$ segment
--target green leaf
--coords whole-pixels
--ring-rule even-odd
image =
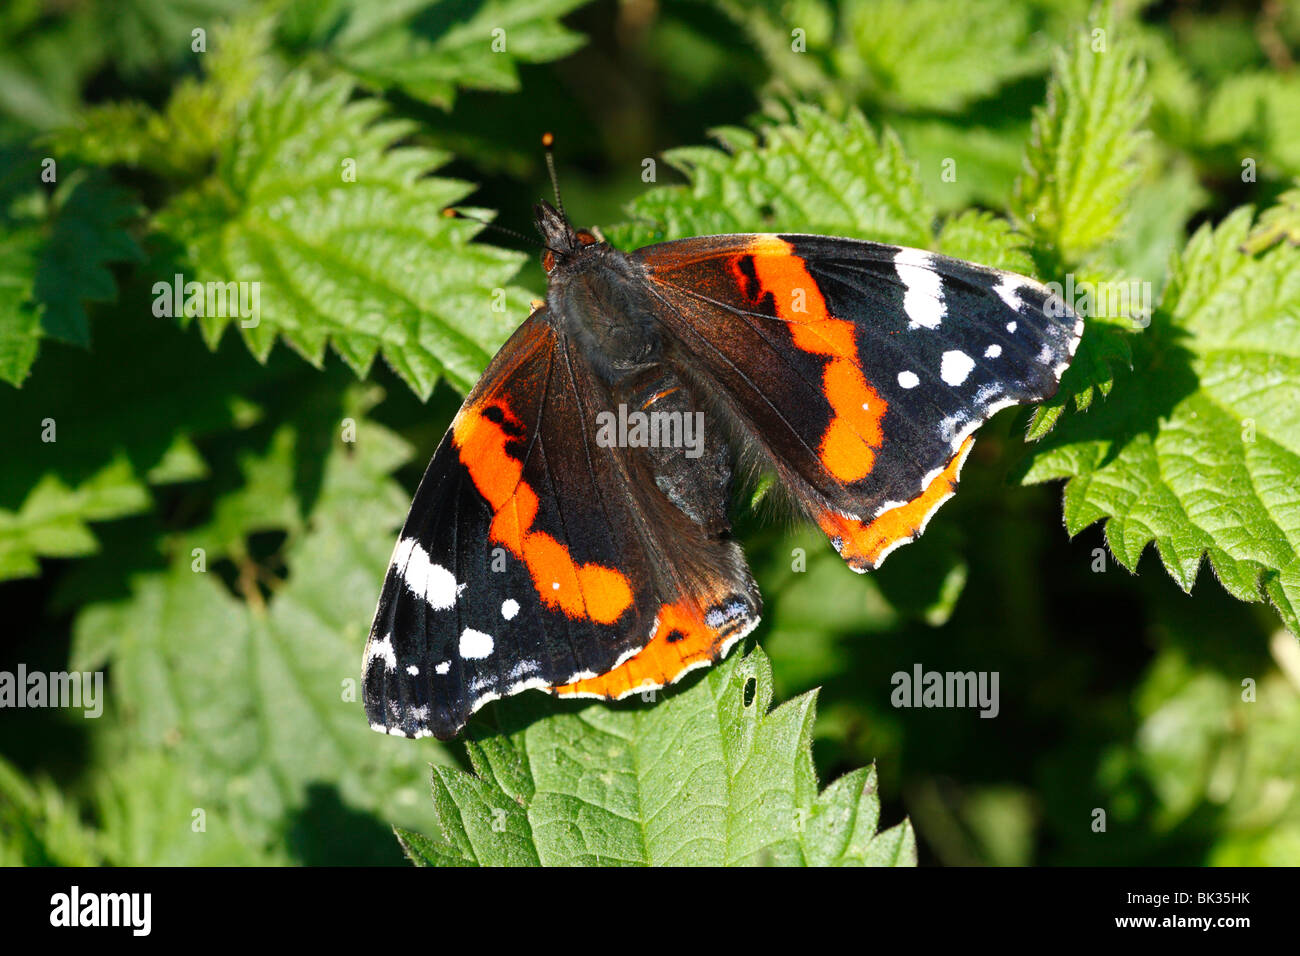
[[[687,689],[667,694],[652,707],[595,705],[536,720],[546,702],[535,694],[497,704],[503,731],[468,743],[474,774],[443,766],[434,768],[433,794],[442,840],[399,831],[404,850],[415,862],[428,865],[571,865],[575,864],[750,865],[915,864],[915,839],[907,822],[878,834],[879,807],[874,768],[854,771],[819,794],[810,749],[816,697],[811,692],[771,710],[772,668],[761,650],[731,657]]]
[[[6,222],[0,236],[0,379],[18,387],[26,378],[38,354],[41,331],[40,313],[33,299],[40,241],[40,231],[32,226],[18,227]]]
[[[404,441],[361,415],[372,400],[357,397],[347,411],[358,419],[355,444],[338,440],[338,422],[327,423],[330,445],[319,496],[307,520],[307,532],[291,542],[284,556],[288,578],[278,581],[244,559],[237,571],[242,601],[229,592],[214,568],[195,565],[189,552],[176,554],[166,572],[133,575],[128,598],[89,605],[75,620],[72,660],[76,670],[111,666],[113,720],[130,752],[155,754],[185,770],[194,802],[177,802],[172,826],[187,826],[191,805],[208,808],[260,853],[301,830],[309,844],[293,848],[298,860],[352,862],[395,857],[384,821],[415,827],[428,818],[420,799],[430,759],[448,759],[436,745],[422,746],[373,734],[363,716],[358,689],[360,657],[379,582],[407,504],[405,494],[388,475],[410,455]],[[330,823],[329,844],[311,820]]]
[[[414,97],[450,109],[458,87],[506,92],[519,89],[518,64],[547,62],[567,55],[583,45],[584,37],[564,27],[559,19],[589,0],[496,0],[470,5],[450,0],[408,0],[379,4],[350,0],[293,0],[286,9],[283,31],[290,47],[319,46],[328,60],[348,71],[365,85],[380,89],[397,88]]]
[[[358,375],[365,375],[378,353],[421,398],[427,397],[440,376],[466,391],[527,307],[528,294],[508,285],[523,256],[469,241],[481,226],[444,217],[443,211],[471,191],[466,183],[427,175],[448,157],[417,147],[390,148],[413,130],[409,123],[386,119],[379,100],[353,100],[351,84],[338,80],[314,86],[300,73],[276,90],[259,92],[223,152],[214,178],[172,202],[157,218],[157,229],[184,249],[186,281],[246,284],[249,296],[240,314],[202,315],[199,322],[210,345],[236,320],[250,351],[264,361],[279,336],[318,367],[330,343]],[[256,311],[251,297],[259,289]]]
[[[1228,77],[1214,92],[1208,103],[1199,131],[1204,145],[1233,147],[1235,164],[1240,166],[1243,159],[1252,159],[1267,171],[1289,175],[1300,174],[1300,77],[1272,72],[1252,71]]]
[[[293,862],[285,847],[264,848],[246,839],[235,818],[211,800],[211,794],[186,766],[162,752],[121,749],[113,754],[114,773],[95,776],[91,803],[99,827],[97,843],[108,863],[115,866],[267,866]]]
[[[12,764],[0,756],[0,866],[94,866],[101,862],[95,833],[82,824],[77,809],[51,781],[43,777],[31,782]]]
[[[1017,181],[1014,210],[1054,278],[1124,288],[1127,278],[1087,263],[1104,244],[1118,236],[1145,168],[1154,168],[1147,145],[1149,134],[1144,127],[1151,100],[1144,90],[1145,68],[1128,33],[1132,27],[1117,25],[1108,7],[1088,28],[1077,32],[1069,51],[1058,51],[1044,109],[1036,109],[1022,177]],[[1070,404],[1080,411],[1089,407],[1097,390],[1106,395],[1113,385],[1113,367],[1129,362],[1131,322],[1108,321],[1070,302],[1087,320],[1084,337],[1056,395],[1035,410],[1027,437],[1036,440],[1052,429]]]
[[[204,54],[193,50],[196,28],[210,34],[215,26],[250,6],[250,0],[119,0],[108,6],[92,4],[84,12],[102,37],[110,57],[120,69],[131,75]]]
[[[0,377],[14,385],[22,384],[36,358],[42,335],[88,347],[91,330],[83,302],[115,300],[118,291],[108,266],[112,263],[140,260],[142,253],[126,228],[139,213],[131,193],[111,183],[103,171],[48,167],[62,178],[50,202],[41,190],[44,161],[30,150],[4,150],[0,158],[6,167],[0,189],[0,352]]]
[[[606,230],[612,241],[624,248],[676,236],[770,230],[852,236],[926,248],[931,243],[933,213],[921,190],[915,168],[904,155],[900,142],[890,131],[878,136],[859,112],[851,111],[842,121],[815,107],[796,106],[791,122],[766,125],[761,139],[748,131],[730,128],[713,131],[726,149],[695,147],[670,150],[664,157],[688,176],[687,187],[656,187],[630,205],[629,214],[637,223]]]
[[[1032,44],[1028,7],[995,0],[976,0],[955,5],[942,0],[879,0],[847,4],[844,24],[850,42],[834,53],[839,72],[877,101],[891,105],[921,109],[954,111],[974,100],[988,96],[1011,79],[1042,68],[1045,52]]]
[[[743,29],[766,62],[778,86],[810,95],[828,104],[868,101],[894,110],[951,111],[996,92],[1002,85],[1045,66],[1046,50],[1034,35],[1032,13],[1028,6],[983,0],[956,5],[938,0],[851,0],[837,7],[822,0],[747,3],[715,0],[716,4]]]
[[[97,166],[131,166],[187,186],[205,174],[229,138],[239,113],[259,85],[284,72],[271,53],[274,19],[267,15],[243,17],[229,24],[218,23],[211,26],[207,52],[198,57],[201,76],[184,76],[176,82],[165,105],[159,109],[134,99],[93,104],[79,112],[76,118],[43,138],[53,154]]]
[[[1156,656],[1135,689],[1133,711],[1137,722],[1133,739],[1113,749],[1106,772],[1117,780],[1117,824],[1135,831],[1134,820],[1121,808],[1150,802],[1148,829],[1160,835],[1211,823],[1206,865],[1280,865],[1292,857],[1300,834],[1300,802],[1291,783],[1300,767],[1300,649],[1292,637],[1280,631],[1270,642],[1276,667],[1253,667],[1228,673],[1207,664],[1193,647],[1166,647]],[[1203,635],[1194,632],[1186,636],[1203,646]]]
[[[146,510],[151,502],[149,494],[126,460],[120,459],[111,463],[89,480],[72,489],[52,474],[47,474],[30,492],[16,513],[0,510],[0,579],[40,574],[37,556],[56,557],[77,557],[96,552],[97,544],[87,522],[110,520]]]
[[[1300,476],[1300,249],[1285,243],[1254,255],[1244,250],[1251,234],[1251,210],[1243,207],[1232,214],[1215,230],[1201,228],[1173,264],[1170,281],[1149,330],[1136,342],[1136,370],[1110,400],[1084,418],[1064,421],[1033,455],[1024,481],[1069,478],[1064,497],[1066,526],[1072,535],[1096,521],[1105,521],[1106,540],[1120,563],[1133,570],[1146,546],[1154,541],[1165,567],[1185,591],[1191,589],[1204,555],[1226,589],[1242,601],[1268,597],[1292,632],[1300,633],[1300,514],[1295,495]]]
[[[89,321],[82,302],[112,302],[117,296],[116,282],[107,267],[109,263],[138,261],[144,256],[126,227],[140,212],[132,194],[113,183],[100,170],[70,175],[55,193],[48,239],[44,245],[35,279],[35,295],[42,308],[42,327],[48,336],[83,346],[90,346]]]
[[[1137,161],[1147,134],[1143,128],[1150,101],[1143,89],[1145,68],[1114,18],[1107,16],[1077,34],[1069,50],[1057,54],[1055,68],[1048,87],[1046,107],[1035,110],[1031,140],[1026,156],[1026,170],[1017,185],[1015,209],[1031,238],[1053,250],[1066,264],[1072,264],[1120,231],[1125,209],[1141,171]]]
[[[250,424],[246,394],[266,372],[234,348],[213,357],[199,342],[175,328],[159,328],[144,297],[134,296],[112,323],[103,323],[93,352],[58,344],[46,350],[34,378],[24,389],[0,391],[0,417],[10,425],[12,455],[0,473],[0,578],[39,574],[38,558],[84,556],[99,549],[89,523],[125,517],[153,507],[148,486],[190,481],[207,475],[207,464],[192,443],[201,436]],[[282,381],[284,373],[276,369],[264,382]]]
[[[949,219],[942,226],[938,239],[938,248],[943,254],[979,263],[999,269],[1031,275],[1034,265],[1027,251],[1027,240],[1013,229],[1010,223],[987,212],[971,210]]]
[[[998,128],[972,126],[950,120],[920,119],[901,117],[894,124],[910,156],[915,157],[927,193],[941,210],[947,212],[960,210],[974,203],[1001,210],[1007,207],[1022,168],[1025,145],[1029,135],[1029,123],[1012,117]]]

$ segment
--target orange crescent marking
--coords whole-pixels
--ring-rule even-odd
[[[571,619],[588,619],[603,624],[613,624],[632,604],[633,594],[627,578],[619,571],[591,563],[577,565],[564,545],[547,532],[531,530],[539,508],[538,494],[522,479],[523,463],[505,450],[509,438],[502,423],[492,421],[477,408],[465,408],[453,424],[453,440],[477,490],[488,503],[494,514],[490,527],[490,540],[505,547],[528,568],[539,597],[548,607],[559,610]],[[495,406],[512,424],[519,421],[500,403]]]
[[[877,567],[890,547],[919,533],[932,514],[955,492],[961,468],[974,442],[974,436],[969,436],[942,471],[911,501],[885,512],[870,522],[861,522],[830,512],[823,513],[818,520],[819,527],[831,538],[841,540],[840,554],[851,566],[873,568]]]
[[[589,695],[618,698],[637,691],[653,689],[667,685],[691,666],[714,661],[718,655],[724,635],[707,626],[701,617],[700,611],[689,602],[682,601],[661,608],[651,640],[640,652],[616,668],[604,674],[553,688],[553,692],[559,696]],[[667,639],[674,633],[681,635],[675,642]]]
[[[743,254],[752,256],[761,290],[772,294],[778,316],[787,322],[796,348],[830,358],[823,371],[823,391],[834,413],[819,446],[820,457],[832,475],[844,482],[858,481],[872,471],[876,451],[883,443],[882,423],[887,404],[865,379],[858,354],[853,322],[831,317],[817,284],[790,243],[772,235],[755,240]],[[739,270],[739,260],[732,260],[731,267],[743,289],[745,281]]]

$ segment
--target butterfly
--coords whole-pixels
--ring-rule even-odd
[[[1054,394],[1081,338],[1083,323],[1056,295],[1034,279],[919,250],[853,239],[791,234],[716,235],[658,243],[626,254],[570,222],[544,201],[534,208],[549,282],[545,300],[510,337],[467,397],[428,465],[393,553],[364,655],[364,705],[373,730],[399,736],[450,738],[488,701],[536,688],[561,697],[619,698],[664,686],[720,659],[760,622],[761,596],[738,544],[731,538],[728,505],[741,469],[764,468],[822,531],[854,572],[874,570],[897,547],[918,537],[937,508],[953,494],[976,429],[1004,406],[1040,401]]]

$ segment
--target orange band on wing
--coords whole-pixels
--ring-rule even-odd
[[[748,247],[762,294],[771,292],[778,317],[788,322],[794,345],[803,351],[830,358],[823,371],[822,389],[834,413],[819,446],[820,457],[828,470],[841,481],[853,483],[871,472],[876,452],[883,442],[882,423],[887,404],[866,380],[860,362],[853,323],[831,317],[819,287],[790,243],[775,236],[761,237]],[[739,270],[739,259],[731,263],[742,289],[747,285]]]
[[[747,613],[733,617],[717,629],[705,623],[704,614],[693,601],[680,601],[660,608],[650,642],[637,654],[607,673],[553,688],[552,692],[560,696],[597,696],[617,699],[635,692],[659,688],[671,683],[690,670],[718,660],[730,645],[758,621]]]
[[[488,503],[494,514],[490,528],[490,540],[505,547],[528,568],[539,597],[549,608],[558,609],[571,619],[586,619],[609,625],[618,619],[632,603],[633,593],[627,578],[619,571],[592,563],[576,565],[566,546],[546,532],[532,530],[539,506],[538,495],[522,477],[524,463],[507,452],[507,424],[519,428],[518,420],[499,402],[488,409],[466,407],[453,423],[453,440],[477,490]],[[494,410],[499,421],[489,417],[487,412]]]
[[[943,471],[930,481],[918,496],[911,501],[888,510],[869,522],[865,523],[830,512],[823,513],[818,519],[819,526],[836,545],[838,551],[854,570],[864,571],[877,567],[893,548],[918,536],[933,513],[955,492],[961,468],[975,440],[971,435],[963,443]]]

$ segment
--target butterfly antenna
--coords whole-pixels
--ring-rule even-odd
[[[567,215],[565,211],[560,192],[553,154],[554,135],[549,131],[543,134],[542,142],[545,152],[545,157],[555,196],[557,208],[563,218],[567,221]]]
[[[472,221],[476,222],[488,229],[494,230],[522,241],[531,245],[537,245],[548,248],[536,238],[497,224],[488,220],[475,216],[454,208],[446,208],[443,212],[443,217]]]

